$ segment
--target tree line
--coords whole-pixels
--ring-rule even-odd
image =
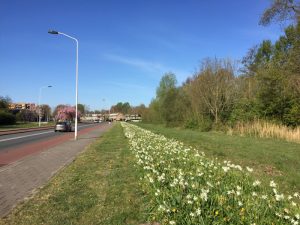
[[[273,43],[269,40],[265,40],[261,43],[251,48],[243,58],[241,68],[237,69],[237,63],[229,59],[207,58],[203,60],[197,72],[186,80],[182,85],[178,86],[175,74],[170,72],[162,77],[156,92],[156,96],[151,102],[146,112],[143,116],[143,120],[154,123],[163,123],[169,126],[182,126],[190,128],[199,128],[203,130],[209,130],[213,128],[221,128],[225,126],[232,126],[238,122],[247,122],[259,119],[280,123],[292,127],[300,126],[300,43],[299,2],[288,0],[276,0],[263,14],[260,23],[266,26],[273,21],[281,21],[293,19],[293,23],[286,27],[283,35],[279,37],[277,41]]]
[[[75,107],[68,105],[60,104],[56,106],[52,113],[51,107],[46,104],[42,104],[36,107],[36,109],[10,109],[9,106],[12,102],[11,98],[7,96],[0,96],[0,125],[9,125],[14,124],[17,122],[27,123],[28,122],[37,122],[39,117],[40,112],[41,121],[63,120],[67,119],[69,120],[73,120],[75,116]],[[81,104],[78,104],[78,116],[84,115],[87,110],[85,105]]]

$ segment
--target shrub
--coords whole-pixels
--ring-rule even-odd
[[[203,119],[199,120],[199,129],[204,132],[206,132],[212,130],[213,126],[213,121],[209,118],[201,118]]]
[[[193,118],[189,118],[185,121],[184,126],[184,128],[191,129],[198,129],[199,127],[199,121],[197,119]]]
[[[199,129],[201,131],[206,132],[211,130],[213,126],[213,124],[212,120],[208,117],[204,118],[205,117],[200,118],[194,117],[192,116],[185,120],[184,127],[188,129]]]
[[[15,124],[16,122],[16,117],[12,114],[4,111],[0,111],[0,125],[8,125]]]

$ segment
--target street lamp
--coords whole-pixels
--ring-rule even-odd
[[[109,117],[110,119],[110,109],[109,107],[109,113],[108,118],[110,121]],[[104,98],[101,100],[104,102],[107,100]],[[106,105],[105,102],[104,104]]]
[[[39,111],[39,118],[38,116],[39,120],[39,128],[41,125],[41,105],[40,107],[41,103],[42,91],[42,89],[46,88],[50,88],[53,86],[49,85],[48,86],[44,86],[39,88],[39,101],[38,105]]]
[[[49,30],[48,33],[51,34],[57,35],[59,34],[67,37],[75,41],[76,43],[76,104],[75,123],[75,134],[74,139],[77,140],[78,121],[78,89],[78,40],[75,38],[71,36],[64,33],[52,30]]]

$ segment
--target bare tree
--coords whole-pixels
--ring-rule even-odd
[[[300,19],[300,5],[299,1],[289,0],[272,0],[272,3],[270,7],[265,10],[260,20],[259,24],[266,26],[267,25],[274,21],[277,22],[282,22],[286,20],[294,20],[299,21]]]
[[[236,88],[235,87],[234,68],[233,63],[229,60],[206,59],[202,64],[200,71],[188,85],[187,90],[191,98],[192,104],[197,111],[202,114],[208,112],[214,119],[215,123],[219,123],[221,114],[222,114],[232,106],[234,96]]]

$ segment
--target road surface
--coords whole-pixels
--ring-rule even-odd
[[[74,136],[74,132],[54,132],[54,128],[50,128],[52,129],[46,130],[34,131],[30,132],[14,134],[0,136],[0,167],[15,161],[23,157],[49,148],[56,145],[64,142],[73,138]],[[97,124],[92,123],[90,124],[79,124],[78,128],[79,134],[85,131],[98,126],[102,126],[102,124]]]
[[[52,129],[50,133],[40,134],[37,132],[32,133],[32,135],[27,137],[17,136],[12,136],[9,138],[16,138],[10,140],[2,141],[2,143],[20,140],[27,141],[27,143],[3,153],[0,152],[0,159],[3,163],[6,157],[6,164],[11,159],[16,160],[0,167],[0,217],[7,215],[13,207],[26,198],[37,192],[39,188],[46,184],[51,177],[74,160],[76,156],[85,150],[87,146],[97,139],[113,125],[105,122],[100,124],[93,124],[80,126],[80,130],[78,133],[78,139],[74,141],[74,132],[64,133],[55,133]],[[18,160],[15,159],[25,154],[24,152],[29,153]],[[35,141],[31,142],[27,140],[34,137]],[[0,140],[5,140],[2,136]]]

